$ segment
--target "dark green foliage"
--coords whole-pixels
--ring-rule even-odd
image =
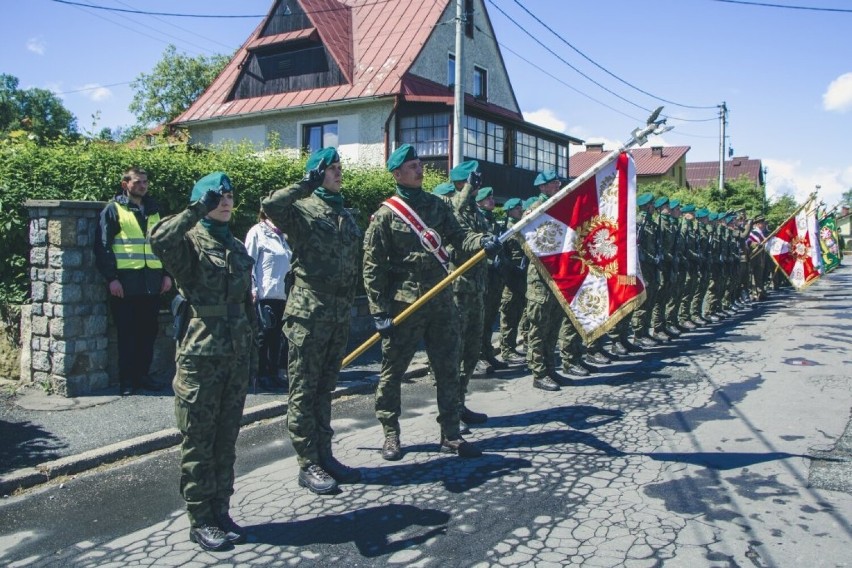
[[[706,208],[715,212],[735,211],[745,209],[748,217],[753,217],[766,212],[768,205],[765,201],[763,186],[757,186],[745,175],[737,179],[727,181],[724,186],[724,190],[720,191],[717,184],[701,188],[678,188],[675,183],[668,180],[641,185],[638,192],[652,192],[656,197],[665,196],[678,199],[685,204],[692,203],[698,208]]]
[[[34,88],[23,90],[18,88],[19,82],[16,77],[6,74],[0,74],[0,138],[28,138],[42,144],[62,138],[73,138],[78,135],[77,130],[76,119],[72,113],[64,107],[61,100],[49,90]]]
[[[201,149],[182,145],[149,149],[135,149],[108,142],[92,141],[41,146],[34,143],[7,141],[0,143],[0,259],[0,316],[7,317],[10,308],[25,301],[28,290],[28,213],[23,204],[26,199],[57,199],[106,201],[119,192],[121,175],[129,167],[135,165],[148,171],[151,193],[169,214],[186,208],[191,190],[196,180],[213,171],[226,171],[235,186],[237,206],[232,224],[234,232],[240,239],[256,221],[261,199],[274,190],[300,180],[305,172],[305,160],[288,158],[276,152],[258,154],[250,145],[236,145],[213,149]],[[383,168],[348,167],[344,163],[343,190],[347,207],[356,209],[356,221],[365,230],[370,216],[384,199],[392,194],[395,186],[392,175]],[[426,171],[423,187],[432,188],[444,179],[436,171]]]

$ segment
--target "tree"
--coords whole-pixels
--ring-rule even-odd
[[[769,206],[766,216],[767,222],[772,229],[776,228],[785,221],[798,209],[799,205],[793,196],[785,194],[775,199]]]
[[[37,142],[43,143],[63,137],[75,138],[78,134],[75,116],[62,104],[60,99],[49,90],[34,88],[24,90],[18,89],[19,82],[16,77],[0,73],[0,134],[7,136],[16,130],[30,133]]]
[[[154,125],[168,122],[176,118],[200,95],[222,70],[229,60],[229,56],[220,55],[191,57],[177,53],[175,45],[169,45],[164,52],[162,59],[157,63],[150,74],[141,74],[130,84],[135,93],[129,109],[137,118],[137,125],[144,130]]]

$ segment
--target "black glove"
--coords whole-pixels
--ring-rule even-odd
[[[381,312],[373,315],[374,325],[378,333],[383,337],[389,337],[392,331],[393,325],[393,321],[389,314]]]
[[[201,200],[202,204],[206,207],[208,211],[214,211],[218,206],[222,197],[222,193],[221,190],[211,190],[207,190]]]
[[[485,250],[486,254],[489,258],[495,258],[502,248],[502,244],[496,236],[490,235],[483,238],[481,242],[481,247]]]
[[[476,171],[474,171],[469,174],[467,181],[473,188],[475,190],[479,190],[482,186],[482,174]]]
[[[307,184],[311,190],[314,190],[321,186],[324,181],[326,165],[322,163],[313,169],[308,171],[302,181],[302,182]]]

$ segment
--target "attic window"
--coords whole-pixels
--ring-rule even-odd
[[[487,100],[487,71],[475,65],[473,75],[473,79],[472,92],[473,96],[479,99]]]
[[[261,75],[264,81],[296,76],[327,72],[329,69],[325,49],[322,45],[303,45],[299,46],[289,45],[285,48],[257,55],[257,60]]]
[[[464,11],[463,15],[464,19],[464,32],[467,37],[473,38],[474,32],[474,17],[473,0],[465,0],[464,5]]]

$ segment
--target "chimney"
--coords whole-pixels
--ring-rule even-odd
[[[652,152],[652,156],[653,156],[661,158],[663,157],[663,147],[661,146],[654,146],[651,148]]]
[[[599,153],[603,153],[603,149],[604,143],[586,143],[586,151],[591,152]]]

